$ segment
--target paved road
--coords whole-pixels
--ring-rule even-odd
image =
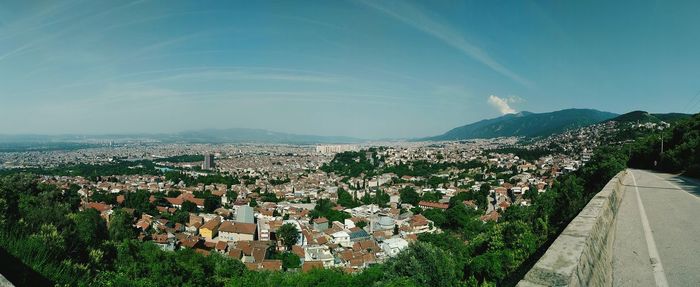
[[[613,251],[613,278],[614,286],[700,286],[700,181],[685,178],[669,174],[656,173],[642,170],[631,170],[625,180],[625,192],[616,222],[616,230]]]

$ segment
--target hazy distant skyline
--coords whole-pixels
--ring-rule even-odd
[[[545,112],[570,108],[590,108],[619,113],[635,110],[696,113],[700,108],[700,58],[699,1],[385,1],[216,1],[93,1],[0,1],[0,134],[51,134],[82,133],[95,134],[176,132],[186,130],[214,128],[258,128],[289,133],[372,138],[422,137],[440,134],[452,128],[486,118],[519,111]]]

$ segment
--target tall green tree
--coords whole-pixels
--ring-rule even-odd
[[[220,207],[221,200],[219,197],[212,195],[208,195],[204,200],[204,211],[208,213],[211,213],[216,209]]]
[[[85,246],[93,248],[97,247],[101,242],[109,238],[108,230],[105,221],[100,217],[100,213],[94,209],[86,209],[86,210],[73,214],[71,217],[75,225],[75,232],[74,236],[78,239],[79,242]]]
[[[109,225],[109,234],[111,239],[115,241],[121,241],[135,238],[136,234],[136,231],[133,225],[133,218],[129,214],[122,210],[116,210],[112,215]]]
[[[384,274],[390,278],[405,277],[409,278],[420,286],[455,286],[459,279],[457,267],[451,254],[428,243],[418,241],[410,246],[407,250],[401,252],[397,256],[387,260]]]
[[[343,188],[339,188],[337,192],[338,196],[338,198],[337,203],[342,206],[348,208],[353,208],[359,205],[357,203],[351,194],[344,189]]]
[[[296,244],[298,240],[299,232],[295,224],[290,223],[286,223],[279,228],[276,233],[277,237],[280,239],[287,250],[290,250],[292,246]]]

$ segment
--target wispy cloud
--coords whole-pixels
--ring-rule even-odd
[[[358,0],[359,2],[371,8],[396,19],[434,37],[449,45],[488,67],[493,70],[517,82],[526,86],[531,86],[532,82],[522,77],[509,69],[494,59],[485,51],[476,45],[467,41],[457,30],[432,18],[417,7],[403,2]]]
[[[517,97],[502,98],[494,95],[490,95],[488,99],[488,103],[492,106],[496,108],[501,114],[509,114],[516,113],[516,110],[509,105],[512,103],[519,102],[523,100]]]
[[[24,17],[8,25],[4,25],[0,31],[0,40],[4,41],[31,34],[30,40],[19,47],[0,55],[0,61],[23,54],[31,50],[51,47],[51,41],[59,40],[70,33],[74,33],[76,29],[81,29],[90,21],[103,19],[104,16],[122,10],[127,9],[147,1],[148,0],[138,0],[122,5],[110,7],[99,12],[90,15],[76,14],[63,15],[73,10],[74,6],[80,4],[79,1],[70,1],[46,8],[29,17]],[[59,30],[43,31],[47,28],[50,28],[56,26],[63,27]],[[16,40],[12,42],[22,43],[22,40]]]

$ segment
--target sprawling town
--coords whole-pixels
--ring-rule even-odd
[[[514,205],[529,205],[533,194],[546,193],[557,176],[577,170],[588,161],[603,137],[616,129],[614,121],[579,129],[529,142],[516,138],[505,138],[451,142],[403,142],[375,144],[316,145],[210,144],[107,143],[95,148],[61,151],[27,151],[0,153],[0,162],[4,170],[43,168],[42,182],[77,191],[81,198],[81,209],[96,209],[108,223],[119,213],[126,216],[138,233],[138,240],[155,242],[162,250],[192,249],[201,254],[216,252],[241,261],[251,270],[310,270],[314,268],[340,268],[348,272],[355,272],[394,256],[414,242],[420,234],[442,232],[432,210],[444,211],[457,204],[478,214],[482,223],[497,222],[505,210]],[[128,171],[117,174],[72,175],[80,164],[98,171],[100,167],[123,166]],[[298,265],[285,267],[279,253],[298,255]]]

